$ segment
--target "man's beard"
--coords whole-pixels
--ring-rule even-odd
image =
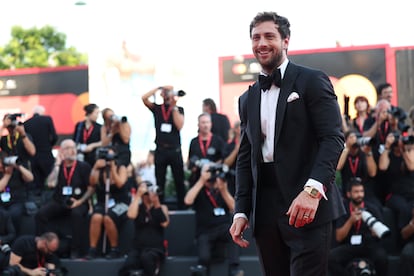
[[[363,198],[359,197],[361,198],[355,198],[357,199],[351,198],[351,202],[355,205],[359,205],[363,202]]]
[[[271,57],[270,61],[266,62],[267,63],[261,64],[261,65],[264,71],[272,73],[271,72],[281,63],[283,56],[283,52],[281,51],[277,51],[275,55]],[[260,60],[256,55],[256,60],[257,58],[260,62]]]

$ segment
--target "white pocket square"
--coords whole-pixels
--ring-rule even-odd
[[[287,101],[288,103],[293,101],[299,99],[299,94],[297,92],[293,92],[288,96]]]

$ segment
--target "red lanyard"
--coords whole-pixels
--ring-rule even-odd
[[[77,161],[75,160],[70,170],[69,175],[68,174],[68,173],[65,162],[64,163],[63,170],[64,176],[66,180],[67,184],[67,186],[70,186],[71,185],[71,181],[75,170],[76,164],[77,166]]]
[[[206,142],[204,145],[202,137],[199,135],[198,139],[201,152],[204,158],[205,157],[207,156],[207,151],[211,143],[212,137],[212,135],[211,132],[207,138]]]
[[[210,201],[214,207],[215,208],[219,207],[218,206],[218,205],[215,199],[212,195],[209,189],[206,186],[205,190],[205,194],[206,193]]]
[[[45,257],[42,253],[41,256],[42,254],[41,258],[39,252],[37,252],[37,258],[38,266],[39,268],[44,267],[45,263]]]
[[[387,133],[389,125],[388,121],[387,120],[384,124],[384,132],[382,132],[382,130],[380,126],[378,128],[378,132],[380,136],[380,141],[381,143],[385,143],[385,136]]]
[[[362,220],[361,219],[359,220],[355,223],[355,228],[356,234],[358,234],[362,223]],[[352,205],[353,204],[349,203],[350,213],[352,216],[353,210]],[[361,208],[359,209],[364,208],[364,202],[361,203]]]
[[[161,104],[162,115],[165,123],[166,121],[167,123],[169,116],[170,118],[171,111],[172,113],[173,107],[171,106],[170,105],[167,111],[165,108],[165,104],[163,104],[162,106]]]
[[[83,133],[83,143],[87,143],[87,141],[91,134],[93,130],[94,126],[93,124],[88,128],[90,129],[86,129],[86,127],[84,128]]]
[[[353,176],[355,177],[358,169],[359,159],[358,155],[355,159],[355,162],[352,161],[352,157],[349,156],[348,159],[350,168]]]

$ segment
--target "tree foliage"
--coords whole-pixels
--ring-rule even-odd
[[[62,66],[73,66],[87,63],[87,55],[79,52],[73,47],[66,47],[66,34],[57,31],[54,27],[48,25],[39,29],[35,27],[29,29],[25,29],[19,26],[13,26],[11,30],[11,39],[7,44],[0,48],[0,69],[9,69],[22,68],[39,67]]]

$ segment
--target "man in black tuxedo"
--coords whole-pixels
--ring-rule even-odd
[[[318,276],[327,275],[327,265],[332,233],[332,221],[345,213],[339,191],[334,182],[335,172],[339,156],[343,149],[344,139],[341,130],[341,117],[335,93],[327,75],[320,71],[294,64],[288,60],[287,53],[290,37],[290,24],[288,19],[273,12],[258,13],[249,26],[253,53],[262,67],[262,72],[258,82],[254,83],[239,99],[239,111],[241,123],[241,139],[236,168],[236,202],[235,213],[230,231],[234,241],[242,247],[247,247],[250,243],[243,238],[243,233],[250,224],[257,246],[264,275]],[[270,77],[266,87],[266,76]]]
[[[31,160],[34,177],[33,184],[29,187],[36,193],[40,193],[46,185],[46,179],[53,168],[53,166],[55,159],[52,153],[52,149],[58,139],[53,120],[51,116],[44,114],[46,109],[42,106],[35,106],[33,110],[33,116],[23,123],[27,133],[28,133],[32,136],[34,144],[36,148],[36,154]]]

